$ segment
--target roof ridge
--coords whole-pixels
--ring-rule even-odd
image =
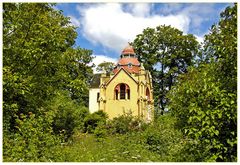
[[[127,73],[127,74],[130,78],[134,80],[135,84],[136,83],[138,82],[130,75],[130,73],[123,68],[122,67],[114,74],[115,75],[111,78],[110,79],[106,84],[106,86],[119,74],[121,70],[122,70]]]

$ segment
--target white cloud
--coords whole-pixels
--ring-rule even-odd
[[[222,10],[218,11],[220,10],[215,7],[217,5],[213,3],[190,3],[186,4],[180,3],[167,3],[169,4],[164,4],[163,6],[158,12],[166,14],[170,14],[171,13],[183,15],[189,18],[190,22],[190,29],[191,33],[192,33],[203,36],[205,34],[203,30],[204,29],[203,26],[207,26],[203,24],[206,23],[207,23],[212,20],[216,19],[217,16],[219,16],[215,14],[218,13]]]
[[[166,4],[163,4],[163,6],[159,12],[166,14],[168,14],[181,10],[183,8],[184,4],[176,3],[170,3]]]
[[[204,37],[203,36],[199,36],[195,35],[196,39],[199,43],[203,43],[204,39]]]
[[[78,8],[79,11],[82,17],[82,32],[85,38],[91,42],[95,44],[100,44],[119,53],[126,46],[128,41],[133,41],[137,34],[141,34],[144,28],[151,27],[153,28],[159,25],[170,25],[181,30],[186,33],[188,32],[189,22],[190,22],[189,18],[185,15],[177,14],[179,15],[170,15],[166,16],[154,15],[149,15],[150,10],[150,6],[146,4],[138,4],[132,5],[132,9],[128,12],[124,11],[121,4],[115,3],[109,3],[105,4],[101,4],[90,6],[86,8]],[[141,11],[144,7],[145,9],[142,14]]]
[[[96,70],[97,67],[100,63],[105,62],[110,62],[117,63],[118,59],[109,57],[108,56],[100,55],[92,55],[95,56],[95,57],[90,65],[95,64],[95,68],[94,66],[93,71],[94,73],[98,73]]]
[[[73,25],[77,27],[80,27],[80,21],[75,17],[70,15],[69,18],[70,16],[70,20]]]
[[[194,3],[190,4],[176,3],[171,3],[167,4],[164,4],[160,12],[163,13],[167,14],[171,13],[182,14],[187,16],[190,18],[191,22],[194,27],[198,27],[202,22],[207,20],[211,17],[212,17],[216,16],[213,14],[216,13],[216,10],[213,3]]]
[[[134,16],[142,17],[147,16],[149,16],[151,10],[151,6],[153,6],[149,3],[131,3],[133,4],[128,4],[127,7],[133,15]]]
[[[186,7],[182,10],[178,13],[180,13],[187,16],[191,19],[191,23],[194,28],[196,27],[196,28],[200,26],[201,25],[203,21],[209,20],[210,17],[212,17],[214,12],[215,12],[214,5],[214,4],[207,3],[205,4],[201,4],[195,3],[197,4],[192,4]]]

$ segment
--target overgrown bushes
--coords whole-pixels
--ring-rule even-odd
[[[170,114],[165,114],[156,119],[153,124],[148,127],[147,128],[144,132],[143,134],[144,144],[149,150],[156,153],[160,155],[162,161],[181,161],[183,156],[187,153],[183,152],[182,151],[182,150],[186,141],[182,133],[179,129],[175,127],[176,122],[176,118],[174,117]]]
[[[50,114],[43,114],[40,116],[35,116],[35,114],[29,113],[29,115],[25,115],[21,114],[19,118],[16,121],[16,131],[12,133],[6,131],[3,137],[3,155],[4,161],[18,162],[35,161],[50,161],[54,160],[55,151],[54,148],[59,145],[60,145],[61,141],[61,136],[55,136],[51,127],[52,117]]]
[[[140,118],[132,116],[132,114],[130,111],[129,113],[125,113],[122,115],[118,117],[113,118],[113,119],[108,121],[107,125],[108,129],[111,134],[125,134],[130,132],[143,130],[145,128],[147,124],[140,119]]]
[[[115,135],[116,134],[124,134],[131,133],[144,130],[147,126],[148,124],[141,120],[140,118],[132,116],[132,113],[124,113],[124,114],[114,118],[112,120],[108,119],[107,114],[102,111],[98,111],[88,115],[84,120],[84,127],[83,131],[89,133],[94,133],[94,134],[97,139],[97,140],[101,140],[105,138],[107,136]]]
[[[112,138],[122,137],[125,144],[125,146],[116,147],[119,153],[118,154],[124,153],[123,156],[127,159],[125,160],[131,159],[131,154],[136,154],[135,150],[144,150],[144,152],[151,152],[155,154],[155,158],[151,158],[155,161],[157,160],[162,161],[195,161],[195,155],[189,154],[187,149],[190,144],[190,139],[185,138],[181,130],[176,127],[176,123],[177,119],[170,114],[166,114],[158,118],[152,123],[147,124],[142,120],[134,116],[130,113],[125,113],[122,115],[111,120],[107,120],[106,122],[96,122],[101,121],[98,115],[94,113],[89,116],[86,121],[95,121],[93,122],[87,122],[91,124],[85,127],[90,129],[97,141],[105,142]]]
[[[98,125],[95,129],[93,134],[79,134],[79,133],[75,135],[72,143],[63,148],[63,156],[61,161],[86,161],[123,162],[145,162],[152,161],[156,162],[169,161],[195,161],[194,156],[196,155],[191,155],[187,152],[183,152],[188,141],[189,140],[185,139],[182,133],[179,129],[175,128],[175,124],[176,118],[169,114],[165,114],[167,115],[162,116],[156,121],[150,124],[145,125],[145,128],[143,129],[133,131],[129,130],[129,131],[121,134],[119,133],[114,133],[106,127],[109,124],[103,125]],[[122,116],[118,117],[120,123],[120,119],[124,121],[131,117],[127,115]]]
[[[201,161],[231,161],[235,160],[237,147],[236,130],[236,123],[237,119],[236,110],[236,95],[232,93],[229,93],[221,87],[221,83],[217,81],[218,78],[214,76],[215,70],[213,66],[208,65],[199,70],[194,69],[190,70],[188,74],[184,76],[177,86],[171,91],[170,102],[169,109],[178,117],[178,125],[185,133],[188,137],[197,141],[199,143],[195,143],[195,150],[202,150],[203,153],[208,151],[206,156],[202,156]]]
[[[94,133],[94,131],[97,127],[97,126],[106,124],[107,116],[107,114],[102,111],[98,111],[96,112],[95,112],[91,114],[90,114],[87,116],[86,117],[84,120],[84,132],[90,133]]]
[[[88,114],[89,113],[87,108],[83,106],[79,105],[75,101],[68,97],[68,93],[66,92],[59,92],[57,96],[49,104],[49,111],[52,111],[54,118],[53,116],[53,121],[52,125],[54,133],[57,134],[62,134],[64,135],[66,140],[75,132],[73,131],[82,131],[84,128],[84,120],[85,118]]]
[[[3,148],[3,155],[4,161],[54,161],[60,148],[60,144],[67,141],[69,137],[71,137],[74,132],[79,131],[83,129],[83,121],[88,113],[88,109],[82,106],[77,105],[74,101],[69,98],[67,92],[59,92],[57,96],[51,101],[47,107],[38,110],[41,114],[36,115],[30,111],[27,115],[21,114],[16,116],[15,125],[15,129],[13,133],[4,129]]]

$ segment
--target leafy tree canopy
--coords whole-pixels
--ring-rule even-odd
[[[212,26],[210,34],[205,37],[204,48],[205,61],[203,61],[197,68],[191,68],[187,74],[181,76],[178,83],[170,92],[168,96],[170,101],[169,108],[178,118],[178,123],[188,136],[197,141],[193,148],[207,154],[198,161],[237,161],[237,5],[235,4],[234,6],[226,8],[224,12],[221,13],[221,21],[216,25]]]
[[[199,45],[194,36],[190,34],[184,35],[182,31],[172,27],[163,25],[155,28],[148,28],[144,30],[142,34],[137,35],[137,38],[134,40],[133,45],[137,54],[139,55],[139,60],[143,63],[145,68],[151,72],[153,79],[154,93],[155,105],[162,110],[165,110],[165,105],[167,104],[166,95],[176,81],[178,75],[187,71],[187,67],[193,65],[194,60],[194,56],[197,54]]]
[[[68,128],[67,132],[70,136],[79,120],[83,122],[81,118],[81,113],[87,113],[85,107],[88,102],[88,83],[92,74],[92,68],[88,65],[92,59],[92,51],[78,47],[74,45],[77,35],[75,27],[71,25],[70,18],[63,16],[62,12],[54,9],[53,4],[41,3],[4,3],[3,8],[3,104],[4,159],[11,161],[44,161],[52,159],[51,152],[55,145],[60,144],[60,136],[53,135],[53,131],[58,132],[58,130]],[[48,104],[59,103],[58,107],[62,107],[65,113],[57,115],[59,108],[53,108]],[[70,123],[59,123],[59,118],[70,121],[75,124],[69,126]],[[69,116],[67,110],[76,113]],[[64,96],[59,96],[59,94],[64,93]],[[58,102],[62,99],[65,102]],[[65,107],[70,104],[72,107]]]
[[[113,62],[105,62],[105,61],[101,63],[97,66],[96,70],[100,72],[104,72],[108,73],[112,72],[113,69],[115,65]]]
[[[86,105],[88,79],[92,73],[92,69],[87,65],[92,59],[90,50],[79,48],[73,48],[73,47],[77,34],[74,27],[70,24],[69,18],[63,16],[61,12],[53,9],[52,4],[36,3],[4,3],[3,6],[4,11],[3,14],[3,84],[4,105],[4,119],[9,120],[16,115],[22,113],[26,114],[29,112],[38,113],[38,108],[43,107],[46,100],[50,100],[54,95],[57,90],[68,90],[73,98]]]

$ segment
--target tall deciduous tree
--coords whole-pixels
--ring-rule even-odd
[[[91,56],[92,52],[92,51],[82,48],[79,47],[75,48],[70,48],[65,52],[64,53],[62,58],[62,62],[60,74],[60,81],[62,81],[62,85],[61,89],[66,90],[69,92],[72,100],[75,100],[80,104],[87,107],[88,105],[88,89],[91,77],[92,77],[93,73],[92,66],[89,65],[93,58],[93,56]]]
[[[75,29],[70,22],[70,18],[65,17],[60,11],[54,9],[52,4],[42,3],[4,3],[3,6],[3,119],[4,141],[4,158],[8,157],[12,161],[17,161],[20,159],[27,161],[35,161],[44,159],[44,153],[59,142],[56,137],[52,135],[55,111],[51,111],[48,104],[58,95],[63,93],[59,91],[67,91],[66,97],[70,97],[70,99],[64,99],[73,103],[65,103],[71,105],[76,103],[79,105],[87,105],[88,91],[88,82],[92,73],[92,69],[88,64],[92,61],[91,51],[74,46],[75,40],[77,36]],[[37,132],[41,129],[42,133]]]
[[[220,79],[224,85],[226,90],[233,92],[236,92],[237,84],[237,49],[237,6],[236,4],[232,7],[228,7],[220,14],[221,18],[218,24],[212,26],[212,28],[210,34],[206,36],[204,47],[204,53],[206,56],[206,62],[211,63],[211,62],[215,62],[219,64],[219,67],[217,71],[216,69],[216,73],[219,73]]]
[[[168,97],[170,100],[169,108],[178,118],[179,122],[178,122],[188,136],[194,139],[197,143],[194,145],[198,148],[193,147],[195,151],[198,149],[206,153],[198,161],[237,161],[237,5],[235,4],[234,6],[226,8],[221,14],[220,22],[212,27],[210,34],[206,35],[204,43],[204,53],[206,60],[196,68],[191,68],[187,74],[181,76],[181,78],[177,84],[170,92]]]
[[[87,90],[87,79],[93,70],[86,65],[92,60],[91,51],[79,48],[71,48],[74,44],[76,36],[75,28],[70,24],[70,20],[62,15],[61,12],[53,9],[51,4],[31,3],[20,3],[16,4],[12,3],[6,3],[2,5],[4,10],[3,15],[3,73],[4,119],[11,118],[16,114],[32,112],[34,111],[37,113],[36,109],[44,105],[45,100],[48,100],[52,98],[57,89],[70,90],[73,99],[86,100],[85,98],[79,98],[79,96]]]
[[[167,102],[166,95],[176,81],[178,75],[187,71],[187,67],[192,65],[194,56],[197,54],[198,48],[198,43],[193,35],[189,34],[185,36],[180,30],[165,25],[163,26],[159,26],[154,29],[150,28],[145,29],[142,34],[137,35],[137,38],[134,40],[133,45],[137,54],[139,55],[139,60],[143,63],[145,68],[149,70],[152,73],[154,90],[154,97],[156,106],[162,110],[165,110],[165,106]]]

